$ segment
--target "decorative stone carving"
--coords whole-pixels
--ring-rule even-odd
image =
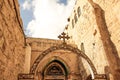
[[[18,79],[18,80],[27,79],[34,80],[34,74],[19,74]]]
[[[54,46],[46,50],[40,55],[39,56],[35,61],[32,67],[31,68],[30,73],[35,73],[35,71],[39,63],[44,57],[45,56],[51,52],[57,50],[67,50],[71,51],[76,54],[82,57],[88,62],[91,67],[94,74],[97,74],[97,72],[93,64],[89,58],[86,56],[88,55],[86,55],[78,49],[71,46],[63,43],[63,44],[56,46]]]

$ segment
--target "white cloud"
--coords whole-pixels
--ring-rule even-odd
[[[22,6],[23,8],[23,10],[30,10],[32,6],[29,0],[26,0]]]
[[[75,0],[68,0],[68,4],[67,5],[56,3],[59,1],[57,0],[34,0],[32,3],[33,9],[34,19],[31,21],[29,23],[26,30],[28,31],[26,32],[30,31],[28,32],[30,33],[26,33],[32,36],[33,37],[48,38],[56,39],[59,34],[61,34],[61,33],[64,29],[64,28],[67,23],[67,19],[70,15],[73,7],[74,5]]]

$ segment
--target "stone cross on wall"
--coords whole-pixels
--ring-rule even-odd
[[[67,34],[66,36],[66,33],[62,32],[64,33],[60,33],[62,34],[58,36],[59,39],[63,38],[63,43],[67,43],[65,42],[66,38],[67,40],[70,38]]]

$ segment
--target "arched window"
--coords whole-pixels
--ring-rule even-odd
[[[81,12],[80,7],[78,7],[77,12],[79,18],[81,14]]]
[[[77,22],[77,15],[76,14],[74,15],[75,23]]]
[[[72,18],[72,28],[74,28],[74,20]]]
[[[81,51],[85,53],[84,43],[81,43]]]

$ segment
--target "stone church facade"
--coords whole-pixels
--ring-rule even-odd
[[[63,41],[61,40],[44,39],[40,38],[34,38],[26,37],[24,34],[22,21],[20,17],[19,5],[17,0],[1,0],[0,3],[0,80],[119,80],[120,78],[120,27],[119,29],[120,23],[120,10],[119,12],[120,5],[120,1],[118,0],[103,1],[99,0],[76,0],[76,2],[73,11],[71,15],[68,19],[68,24],[65,28],[65,33],[63,33],[58,37],[63,39]],[[65,40],[69,38],[71,38],[69,40]],[[67,33],[68,35],[64,34]]]

